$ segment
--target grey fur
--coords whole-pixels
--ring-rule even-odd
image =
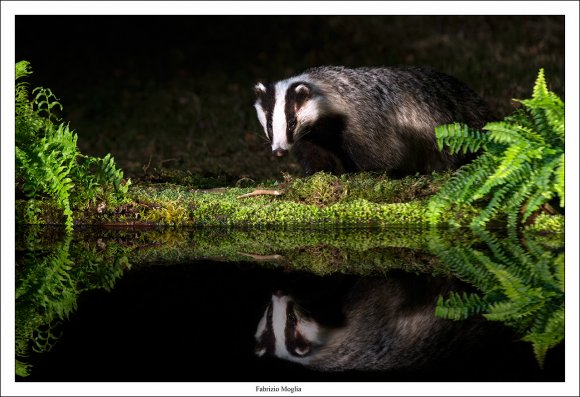
[[[292,133],[295,140],[292,150],[307,175],[321,170],[335,173],[365,171],[387,171],[399,176],[457,167],[467,159],[438,151],[434,130],[435,126],[453,122],[463,122],[474,128],[481,128],[490,118],[490,112],[486,103],[473,91],[463,83],[448,75],[424,67],[370,68],[320,67],[311,69],[289,80],[303,81],[311,86],[323,111],[319,122],[307,125],[298,125]]]
[[[356,282],[347,293],[341,310],[344,314],[344,320],[341,325],[330,327],[321,327],[319,340],[313,341],[311,350],[305,357],[296,358],[279,356],[300,363],[310,368],[322,371],[367,370],[421,369],[435,362],[445,362],[448,355],[456,348],[466,347],[465,341],[459,341],[467,335],[477,343],[479,328],[475,323],[460,323],[438,318],[434,315],[437,298],[441,293],[446,293],[452,284],[445,280],[436,281],[405,276],[399,277],[393,276],[388,279],[370,278],[363,278]],[[262,336],[273,337],[266,331]],[[261,342],[257,334],[257,343]],[[272,349],[267,352],[273,354]]]

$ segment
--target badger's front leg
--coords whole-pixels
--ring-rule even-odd
[[[311,175],[317,172],[322,171],[338,175],[349,172],[356,171],[353,164],[346,156],[327,149],[313,142],[306,140],[300,140],[293,146],[293,151],[294,155],[302,167],[306,175]]]

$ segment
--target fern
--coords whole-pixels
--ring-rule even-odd
[[[502,205],[511,191],[513,185],[509,185],[509,184],[499,189],[490,201],[485,209],[478,214],[472,221],[470,224],[473,227],[480,226],[484,226],[500,209]]]
[[[441,222],[441,214],[455,206],[469,204],[482,199],[488,204],[479,209],[479,213],[472,222],[472,226],[484,226],[493,219],[506,220],[509,228],[515,228],[519,222],[525,222],[530,216],[555,197],[559,198],[560,205],[564,208],[564,103],[553,93],[547,89],[544,72],[541,68],[535,84],[531,99],[517,100],[524,107],[502,121],[487,123],[482,132],[458,123],[436,127],[437,142],[440,149],[447,147],[450,153],[462,152],[482,152],[477,160],[459,169],[453,179],[442,187],[437,195],[433,196],[428,205],[428,216],[431,223],[436,224]]]
[[[82,155],[77,146],[77,136],[66,123],[60,123],[55,111],[61,111],[63,107],[50,89],[39,87],[32,91],[34,98],[29,100],[28,83],[21,80],[32,73],[28,62],[22,61],[16,64],[16,177],[17,191],[22,193],[32,204],[37,200],[53,200],[62,210],[66,230],[70,233],[73,229],[73,212],[74,208],[100,199],[107,202],[123,200],[130,182],[123,179],[123,172],[116,167],[113,157],[109,154],[103,158],[90,157]],[[35,208],[31,205],[32,213]]]
[[[538,317],[539,321],[535,322],[531,332],[522,339],[532,343],[534,352],[541,366],[543,364],[547,351],[561,342],[563,338],[563,332],[565,324],[565,315],[563,307],[559,307],[551,315],[546,318]]]
[[[486,299],[477,294],[472,293],[472,294],[463,293],[461,295],[455,292],[451,292],[449,296],[445,299],[440,296],[437,303],[435,314],[440,317],[455,320],[463,320],[475,315],[479,314],[488,310],[489,305]]]
[[[474,315],[481,315],[490,321],[500,321],[513,328],[522,335],[522,339],[532,343],[537,360],[542,365],[547,351],[564,340],[564,255],[559,248],[563,247],[563,239],[559,239],[558,248],[545,248],[542,244],[539,236],[526,231],[522,231],[522,237],[514,233],[503,236],[497,236],[482,228],[473,228],[474,232],[485,245],[487,249],[475,248],[471,246],[457,246],[454,239],[433,238],[429,247],[457,277],[477,287],[480,293],[460,295],[454,292],[445,297],[440,297],[437,303],[436,316],[456,320],[462,320]]]
[[[466,153],[468,152],[476,152],[486,145],[488,138],[487,136],[482,134],[479,130],[471,129],[468,126],[455,123],[454,124],[441,126],[438,131],[438,146],[439,150],[443,150],[444,146],[448,146],[450,154],[454,154],[460,152]]]
[[[474,201],[474,194],[478,186],[489,177],[495,168],[497,162],[494,158],[487,156],[481,156],[463,168],[463,172],[458,173],[447,183],[441,188],[435,199],[431,199],[428,204],[428,218],[430,222],[435,224],[440,222],[441,215],[455,205],[460,204],[468,204]]]

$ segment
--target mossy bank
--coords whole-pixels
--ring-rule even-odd
[[[358,174],[338,176],[321,173],[305,178],[293,178],[286,174],[282,181],[273,181],[257,184],[252,181],[238,181],[237,186],[219,188],[214,180],[197,180],[186,173],[175,173],[155,177],[156,182],[144,180],[137,181],[130,186],[125,200],[118,205],[96,201],[75,209],[75,225],[134,226],[172,226],[264,228],[309,228],[362,227],[428,227],[427,201],[451,177],[452,173],[438,173],[428,176],[414,176],[398,180],[392,179],[383,174]],[[17,200],[17,219],[24,224],[63,224],[62,213],[51,200],[33,202],[33,212],[29,202]],[[477,207],[477,203],[473,206],[457,207],[445,214],[438,226],[464,226],[469,224]],[[564,226],[560,217],[544,216],[538,218],[535,228],[541,230],[544,223],[549,230]],[[256,189],[279,191],[280,195],[259,195],[243,198],[238,198]]]
[[[237,186],[219,188],[214,181],[197,181],[186,177],[185,173],[173,173],[155,178],[156,182],[141,180],[132,184],[124,201],[117,205],[96,201],[75,209],[75,225],[180,226],[221,226],[251,228],[274,227],[299,227],[303,228],[388,226],[419,227],[427,225],[425,200],[436,191],[450,175],[442,174],[393,180],[384,175],[358,174],[339,177],[320,172],[312,177],[295,179],[286,174],[282,181],[270,181],[258,185],[251,181],[238,181]],[[34,217],[30,216],[30,205],[23,201],[17,201],[18,218],[27,223],[62,224],[62,214],[51,201],[35,201]],[[260,195],[243,198],[238,198],[257,189],[281,192],[280,196]],[[460,221],[468,212],[452,216]]]

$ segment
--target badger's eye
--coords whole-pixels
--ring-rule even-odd
[[[287,314],[287,318],[290,323],[296,323],[297,321],[297,320],[296,316],[294,312],[290,312]]]

